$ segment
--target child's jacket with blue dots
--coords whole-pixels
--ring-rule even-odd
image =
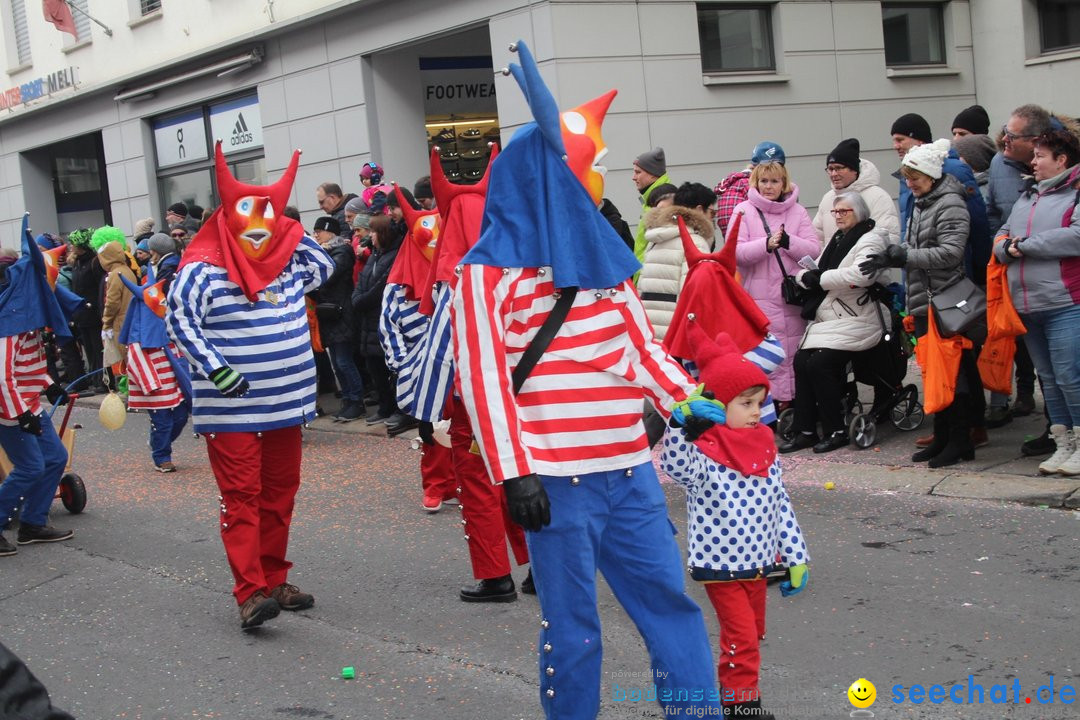
[[[692,443],[686,440],[680,428],[668,428],[660,461],[662,470],[686,489],[688,520],[688,563],[693,579],[701,581],[732,580],[761,577],[777,565],[789,567],[810,562],[806,544],[781,477],[779,458],[772,464],[766,476],[746,476],[711,459]]]

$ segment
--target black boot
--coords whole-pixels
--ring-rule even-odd
[[[480,580],[475,586],[462,588],[459,594],[461,600],[467,602],[511,602],[517,599],[514,581],[510,575],[500,577]]]
[[[967,461],[974,460],[974,446],[970,437],[971,423],[969,408],[969,399],[966,394],[958,393],[949,409],[948,426],[949,441],[943,450],[928,462],[929,468],[935,468],[951,466],[963,460]]]
[[[949,415],[952,405],[934,414],[933,427],[933,439],[930,445],[912,454],[912,462],[922,462],[933,459],[943,451],[948,443],[949,437]]]

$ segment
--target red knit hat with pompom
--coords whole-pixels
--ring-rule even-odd
[[[692,353],[691,358],[698,367],[700,381],[704,383],[705,389],[713,392],[717,400],[727,405],[733,399],[750,388],[763,385],[768,392],[769,384],[767,376],[757,365],[744,357],[729,335],[723,331],[718,334],[714,340],[708,337],[697,321],[687,323],[689,339]]]

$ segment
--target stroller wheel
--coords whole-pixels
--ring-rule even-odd
[[[872,418],[869,414],[858,414],[850,421],[849,428],[849,436],[853,444],[860,449],[865,449],[871,446],[874,442],[876,438],[876,426]]]
[[[921,426],[925,416],[923,408],[918,399],[917,389],[913,385],[909,385],[905,390],[902,398],[896,403],[891,412],[891,421],[898,430],[911,431]]]
[[[856,417],[864,413],[864,407],[862,401],[856,398],[850,401],[845,400],[845,413],[844,418],[846,423],[850,425]]]
[[[87,502],[87,495],[84,483],[80,476],[74,473],[65,473],[61,479],[59,489],[61,501],[65,508],[72,514],[80,514],[84,509]]]
[[[780,413],[777,422],[777,432],[779,436],[783,441],[788,442],[794,439],[795,431],[794,433],[795,410],[789,407]]]

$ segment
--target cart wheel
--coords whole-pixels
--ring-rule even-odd
[[[777,424],[777,431],[779,436],[783,441],[788,442],[794,439],[794,433],[795,410],[789,407],[779,414]]]
[[[74,473],[67,473],[62,476],[59,488],[61,501],[64,506],[70,513],[75,514],[81,513],[85,508],[87,501],[87,495],[84,483],[80,476]]]
[[[845,408],[845,413],[844,418],[846,423],[850,424],[854,421],[856,417],[864,413],[864,407],[862,401],[856,398],[849,406]]]
[[[910,431],[920,427],[924,419],[925,415],[922,405],[918,400],[917,389],[909,385],[906,390],[903,398],[898,401],[891,411],[891,421],[898,430]]]
[[[858,414],[850,421],[849,428],[849,435],[852,442],[860,449],[865,449],[869,447],[874,443],[876,436],[876,426],[869,414]]]

